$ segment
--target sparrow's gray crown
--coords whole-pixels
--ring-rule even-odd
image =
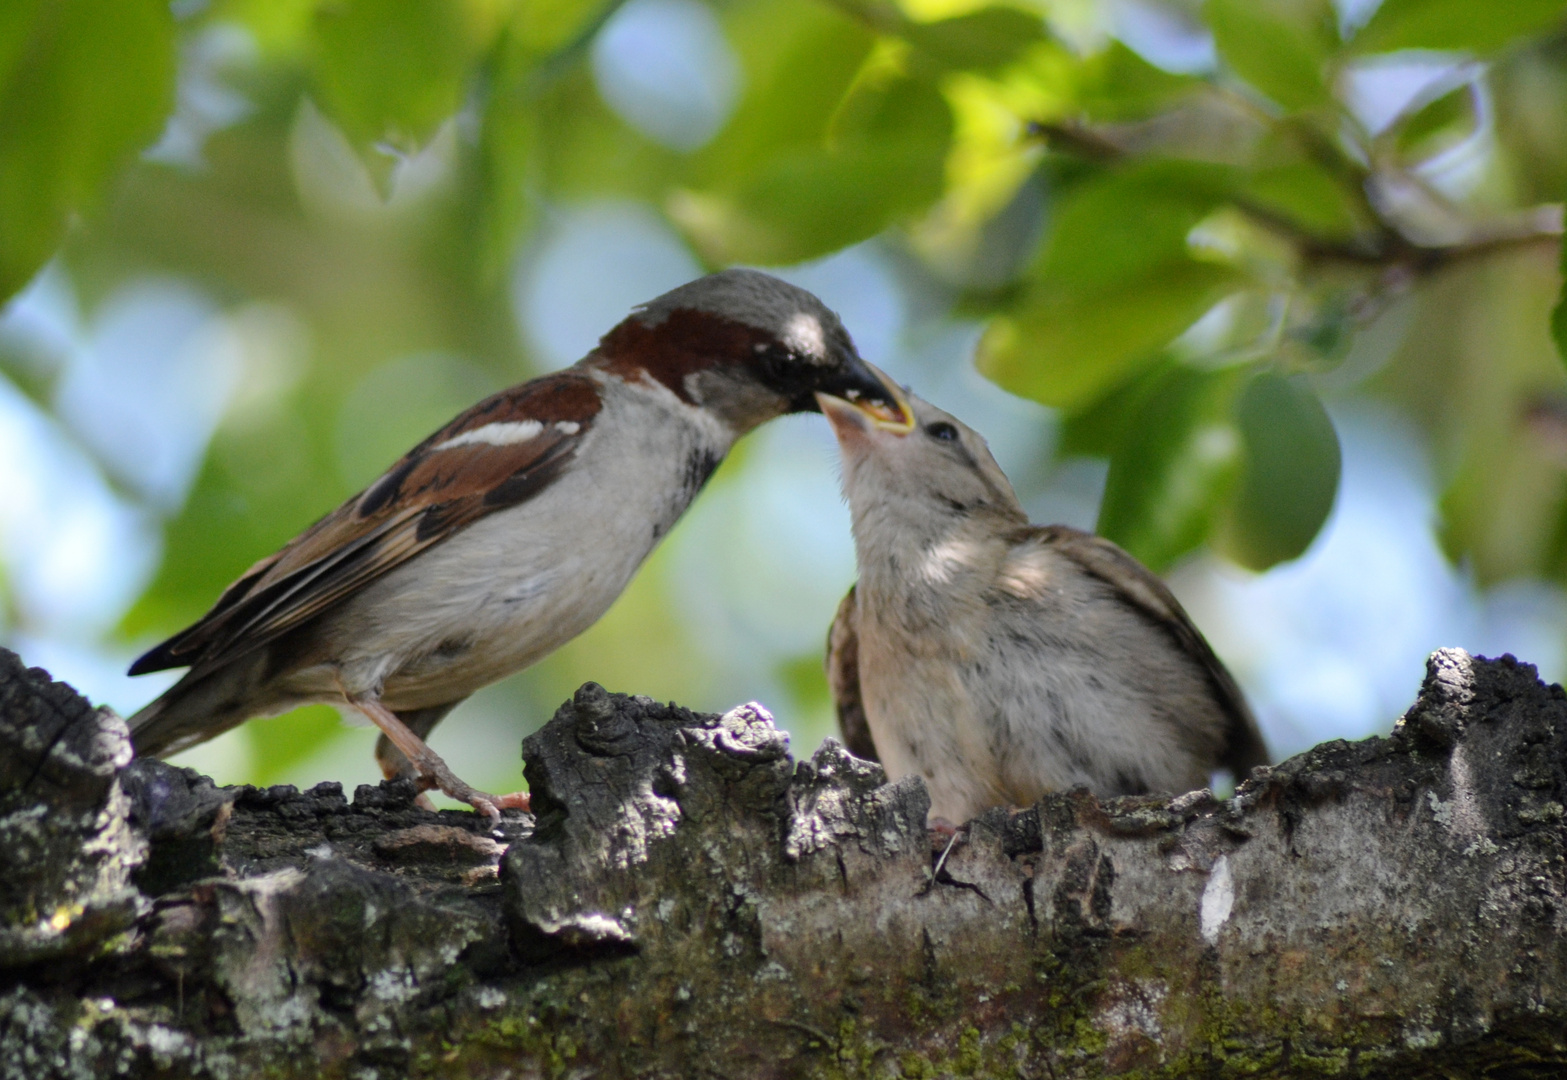
[[[855,354],[851,339],[837,315],[812,293],[766,273],[744,268],[733,268],[702,277],[670,291],[634,309],[633,316],[645,325],[658,326],[674,311],[698,311],[745,325],[784,345],[798,358],[816,364],[838,363]]]

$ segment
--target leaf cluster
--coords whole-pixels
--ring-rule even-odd
[[[1110,459],[1099,529],[1159,569],[1206,544],[1257,570],[1300,555],[1322,528],[1339,487],[1340,446],[1323,399],[1352,389],[1394,400],[1419,422],[1435,450],[1446,544],[1486,581],[1527,573],[1567,577],[1567,389],[1551,342],[1567,340],[1567,307],[1557,307],[1560,198],[1567,184],[1567,0],[1385,0],[1356,26],[1329,0],[1168,0],[1139,6],[1030,0],[715,0],[711,8],[736,63],[739,90],[715,136],[696,148],[664,143],[613,108],[595,84],[594,42],[625,9],[619,0],[219,0],[191,3],[15,0],[0,10],[0,295],[16,293],[53,257],[67,269],[89,312],[122,283],[149,272],[199,279],[271,352],[247,368],[276,376],[220,426],[188,502],[169,520],[164,568],[123,629],[131,635],[169,629],[198,613],[228,579],[356,486],[448,412],[530,369],[512,312],[510,274],[559,208],[616,198],[651,207],[709,264],[796,264],[878,236],[926,286],[986,325],[976,362],[991,380],[1059,410],[1060,452]],[[142,153],[189,110],[200,74],[245,100],[245,114],[206,133],[197,166]],[[1189,49],[1163,58],[1116,18],[1152,9]],[[1420,62],[1439,72],[1385,116],[1387,73]],[[48,409],[56,389],[19,357],[0,354],[0,367]],[[611,625],[655,673],[674,643]],[[238,29],[247,47],[214,67],[209,45]]]

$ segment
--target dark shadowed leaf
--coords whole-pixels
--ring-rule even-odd
[[[1061,457],[1081,455],[1109,458],[1119,444],[1126,429],[1152,384],[1166,378],[1174,362],[1166,359],[1147,367],[1131,378],[1109,390],[1100,397],[1062,417],[1056,452]]]
[[[518,0],[511,24],[521,44],[533,55],[542,56],[554,53],[580,40],[605,19],[621,0]]]
[[[1319,165],[1300,162],[1258,170],[1245,179],[1242,193],[1249,205],[1278,216],[1291,225],[1322,239],[1341,240],[1351,237],[1370,224],[1360,215],[1360,204],[1344,184]]]
[[[1352,40],[1351,47],[1360,52],[1377,52],[1404,49],[1440,49],[1484,53],[1497,50],[1524,36],[1541,33],[1561,24],[1567,17],[1567,3],[1562,0],[1508,0],[1498,3],[1477,3],[1472,0],[1385,0],[1362,30]]]
[[[1247,384],[1236,404],[1236,420],[1244,448],[1244,465],[1238,487],[1218,535],[1222,552],[1240,564],[1259,571],[1302,554],[1320,530],[1334,504],[1341,470],[1341,456],[1336,432],[1320,401],[1303,382],[1264,372]]]
[[[0,14],[0,88],[8,85],[14,66],[21,60],[33,34],[38,16],[43,5],[43,0],[12,0]]]
[[[1567,365],[1567,238],[1564,238],[1560,262],[1563,278],[1562,290],[1552,313],[1551,320],[1552,335],[1560,358]]]
[[[1104,51],[1081,61],[1077,75],[1076,104],[1085,119],[1100,122],[1127,121],[1147,117],[1207,84],[1196,76],[1172,73],[1153,65],[1118,41],[1113,41]]]
[[[1147,386],[1113,454],[1096,530],[1128,550],[1157,573],[1200,545],[1209,536],[1219,511],[1232,490],[1242,465],[1242,440],[1234,418],[1234,402],[1245,380],[1244,369],[1205,372],[1177,365]]]
[[[1015,61],[1025,49],[1044,38],[1044,24],[1039,15],[1008,7],[988,7],[969,14],[935,22],[910,24],[901,35],[923,53],[926,58],[945,68],[980,70],[996,69]]]
[[[73,216],[95,210],[109,181],[141,150],[156,139],[172,106],[175,62],[172,21],[167,4],[154,0],[121,0],[106,4],[77,0],[10,0],[0,7],[0,300],[18,290],[57,249]]]
[[[1208,0],[1207,15],[1219,50],[1225,61],[1240,77],[1291,112],[1329,104],[1332,96],[1324,75],[1327,62],[1337,39],[1334,7],[1325,0]]]

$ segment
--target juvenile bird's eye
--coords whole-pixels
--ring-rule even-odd
[[[936,422],[926,426],[925,431],[928,436],[939,441],[956,441],[958,437],[957,429],[949,422]]]

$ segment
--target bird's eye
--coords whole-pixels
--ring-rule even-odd
[[[956,441],[959,433],[953,424],[946,422],[936,422],[926,426],[925,431],[928,436],[939,441]]]

